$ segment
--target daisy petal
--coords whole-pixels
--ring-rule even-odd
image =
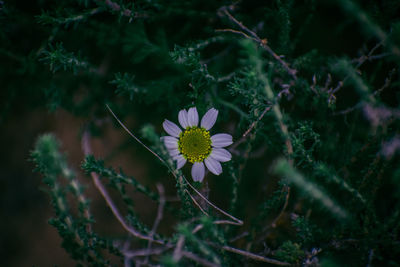
[[[204,160],[206,166],[213,174],[218,175],[222,173],[222,167],[219,161],[216,160],[210,157],[209,157]]]
[[[182,155],[178,155],[174,157],[174,160],[178,161],[177,162],[177,169],[181,169],[185,164],[187,161]]]
[[[192,167],[191,173],[194,181],[202,182],[205,174],[205,168],[203,163],[201,162],[195,162]]]
[[[177,148],[175,149],[168,149],[168,152],[171,157],[174,157],[180,154],[179,150]]]
[[[220,148],[214,148],[209,156],[216,160],[220,161],[221,162],[226,162],[230,160],[231,160],[232,156],[230,152],[229,153],[226,149]]]
[[[174,123],[168,120],[165,120],[163,123],[163,127],[166,132],[170,135],[175,137],[179,137],[180,132],[181,134],[181,129]]]
[[[201,127],[205,128],[207,130],[211,129],[215,123],[217,119],[218,114],[218,110],[214,109],[216,108],[210,108],[202,118],[201,123]]]
[[[162,142],[163,141],[165,146],[169,149],[177,149],[178,147],[178,139],[174,137],[170,136],[165,136],[162,138]]]
[[[198,113],[196,107],[193,107],[188,110],[188,120],[189,126],[197,126],[198,124],[199,119],[198,117]]]
[[[184,109],[180,111],[178,115],[178,119],[180,123],[180,124],[182,127],[184,129],[189,126],[188,119],[188,112]]]
[[[212,145],[214,147],[215,147],[219,148],[228,146],[232,144],[233,143],[232,138],[232,136],[228,134],[222,133],[220,134],[216,134],[211,137]]]

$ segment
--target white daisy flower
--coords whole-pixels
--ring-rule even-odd
[[[183,130],[173,122],[166,120],[163,123],[163,128],[170,136],[161,137],[170,155],[177,162],[177,169],[183,168],[187,161],[193,163],[191,173],[194,181],[202,182],[205,174],[205,165],[212,174],[218,175],[222,173],[222,167],[220,162],[226,162],[231,160],[231,154],[224,147],[231,145],[233,143],[231,135],[224,133],[216,134],[211,137],[209,131],[215,123],[218,115],[218,110],[211,107],[202,118],[199,126],[199,117],[196,107],[192,107],[187,111],[184,109],[179,112],[178,117],[179,122]]]

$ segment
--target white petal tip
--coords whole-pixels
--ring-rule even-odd
[[[181,134],[181,129],[174,123],[168,120],[164,120],[163,125],[164,130],[170,135],[174,137],[179,137],[180,132]]]
[[[188,113],[188,120],[189,126],[194,127],[194,126],[198,126],[198,121],[199,121],[197,109],[196,107],[191,107],[193,108],[189,108]]]
[[[233,142],[232,137],[230,134],[222,133],[221,134],[217,134],[212,136],[211,138],[212,142],[212,146],[218,148],[225,147],[231,145]]]
[[[214,148],[211,153],[210,157],[211,157],[216,160],[220,162],[226,162],[231,160],[232,156],[230,152],[225,149],[221,148]]]
[[[192,167],[191,173],[192,175],[193,180],[197,182],[202,182],[204,178],[205,172],[205,168],[203,163],[201,162],[195,162]]]
[[[216,160],[211,157],[209,157],[204,161],[206,166],[210,171],[211,172],[216,175],[220,175],[222,172],[222,167],[219,161]]]
[[[217,119],[218,114],[218,110],[214,109],[216,108],[210,108],[203,117],[201,121],[201,126],[207,130],[211,129],[215,123]]]

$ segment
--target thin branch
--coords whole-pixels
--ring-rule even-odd
[[[182,251],[182,256],[183,256],[196,262],[204,266],[211,267],[220,267],[221,265],[213,263],[200,257],[193,253],[188,251]]]
[[[227,220],[217,220],[212,223],[216,225],[228,224],[233,225],[237,225],[237,224],[231,221]],[[199,224],[192,230],[192,234],[194,234],[198,232],[204,228],[204,225],[203,224]]]
[[[384,39],[380,42],[375,45],[365,57],[365,55],[361,57],[361,59],[357,65],[356,68],[357,69],[366,61],[370,59],[371,59],[372,56],[375,51],[381,46],[385,43],[386,39],[386,38]]]
[[[385,80],[385,81],[384,85],[373,93],[374,96],[381,94],[383,90],[387,88],[390,84],[393,76],[396,71],[396,68],[393,68],[389,73],[388,77]]]
[[[363,106],[363,102],[360,102],[351,107],[340,111],[338,111],[332,114],[333,116],[344,115],[349,113],[353,111],[362,107]]]
[[[236,241],[249,235],[249,232],[246,231],[242,233],[230,239],[229,238],[229,243],[232,243]]]
[[[261,39],[257,36],[257,34],[247,28],[243,23],[239,21],[228,12],[227,7],[223,6],[220,10],[235,24],[244,31],[246,32],[254,38],[254,39],[259,40]]]
[[[290,187],[286,186],[284,188],[287,192],[285,199],[285,202],[278,216],[272,221],[271,226],[273,228],[275,228],[277,223],[282,216],[288,205],[290,194]]]
[[[265,262],[276,265],[285,266],[290,266],[290,264],[288,263],[264,257],[247,251],[228,246],[224,246],[222,247],[218,247],[220,248],[226,251],[227,251],[245,256],[254,260]],[[184,236],[180,236],[177,246],[174,252],[174,259],[175,259],[175,255],[178,255],[180,250],[178,247],[183,247],[184,240]],[[193,229],[192,234],[194,234],[203,229],[204,225],[200,224]],[[227,223],[227,221],[222,220],[213,222],[215,224],[223,224]],[[247,231],[243,236],[244,236],[248,235]],[[216,246],[215,244],[211,244],[212,246]],[[176,256],[177,259],[179,257],[177,256]]]
[[[106,189],[102,183],[98,174],[92,171],[90,174],[95,185],[105,200],[107,204],[110,208],[112,212],[123,228],[134,236],[141,239],[151,241],[160,244],[164,244],[165,242],[161,240],[154,239],[150,236],[145,235],[141,233],[132,227],[128,225],[119,211]],[[82,136],[82,149],[85,156],[92,154],[90,143],[90,139],[89,132],[85,131]]]
[[[288,205],[290,196],[290,187],[286,185],[282,188],[288,193],[286,193],[285,200],[284,204],[280,212],[270,224],[263,228],[257,240],[257,242],[261,242],[259,241],[264,240],[266,234],[268,233],[267,230],[271,228],[276,228],[277,224],[277,223],[283,215]]]
[[[123,252],[123,254],[126,258],[130,259],[136,257],[156,255],[160,255],[172,247],[170,246],[163,246],[165,247],[151,248],[150,250],[146,248],[146,249],[137,250],[133,251],[129,251]]]
[[[249,128],[247,129],[240,139],[230,146],[231,151],[232,150],[236,148],[239,145],[244,142],[248,135],[251,131],[264,116],[271,108],[271,106],[267,106],[269,107],[266,107],[259,117],[258,116],[257,120],[253,121]]]
[[[282,266],[290,266],[291,264],[289,263],[280,261],[262,256],[243,250],[242,250],[228,246],[223,246],[222,249],[226,251],[238,254],[254,260],[264,262],[275,265]]]
[[[377,90],[372,94],[373,96],[380,95],[384,89],[385,90],[388,86],[389,87],[393,76],[396,70],[396,68],[393,68],[389,73],[388,77],[385,80],[385,82],[383,86]],[[349,108],[339,111],[336,112],[331,115],[335,116],[340,115],[344,115],[349,113],[364,106],[365,103],[362,101]]]
[[[193,46],[188,48],[188,51],[192,52],[195,51],[202,49],[213,43],[221,42],[224,41],[224,38],[220,36],[215,36],[201,42],[197,43]]]
[[[254,41],[258,42],[258,39],[256,39],[252,37],[241,31],[236,30],[232,29],[217,29],[214,31],[219,32],[229,32],[241,35],[246,38],[251,39]]]
[[[356,70],[364,64],[367,60],[369,61],[373,58],[373,54],[379,47],[383,45],[386,39],[384,39],[373,47],[367,55],[363,55],[354,61],[357,62],[359,62],[358,63],[355,68]],[[334,94],[342,88],[345,82],[349,79],[350,75],[348,75],[342,80],[344,81],[339,81],[338,86],[334,89],[329,90],[330,96],[330,98],[335,97]]]
[[[254,32],[250,30],[234,17],[230,14],[226,8],[227,7],[223,7],[221,10],[230,20],[244,31],[248,33],[247,34],[243,32],[230,29],[218,30],[221,31],[227,31],[242,35],[243,36],[256,42],[265,50],[275,59],[279,62],[294,80],[297,80],[296,72],[298,72],[294,69],[291,69],[287,63],[279,56],[267,45],[267,41],[266,39],[262,39]]]
[[[234,72],[229,73],[228,75],[221,77],[220,76],[217,80],[218,83],[228,81],[235,76],[236,73]]]
[[[294,80],[297,80],[297,75],[296,77],[297,70],[293,69],[290,68],[288,64],[284,61],[283,61],[281,57],[276,54],[266,43],[264,43],[261,41],[260,45],[269,53],[280,63]]]
[[[166,200],[165,197],[165,191],[163,185],[159,183],[157,183],[156,186],[158,190],[159,194],[159,204],[157,212],[157,215],[151,231],[151,235],[154,235],[162,218]]]
[[[122,9],[120,5],[119,4],[114,2],[110,0],[105,0],[105,4],[110,7],[113,11],[121,11],[121,15],[128,17],[132,17],[131,16],[133,12],[131,10],[127,9],[121,10]]]
[[[84,208],[84,216],[88,221],[87,225],[86,226],[86,230],[88,233],[92,233],[92,224],[90,223],[91,219],[91,215],[88,207]],[[71,186],[77,191],[75,192],[79,192],[79,187],[78,182],[76,178],[73,178],[71,182]],[[83,194],[79,194],[78,197],[78,201],[81,203],[87,203],[87,201],[84,195]],[[89,238],[88,242],[91,246],[92,242],[92,240],[93,239]]]
[[[157,213],[151,232],[150,231],[149,236],[153,238],[155,234],[159,224],[162,219],[166,200],[165,197],[165,191],[163,186],[161,183],[157,183],[156,186],[158,190],[159,194],[159,203],[157,211]],[[147,249],[150,250],[151,250],[152,241],[149,240],[148,243]],[[147,256],[144,262],[144,264],[147,264],[148,262],[148,256]]]
[[[168,164],[156,153],[147,146],[138,138],[120,121],[116,115],[111,109],[107,103],[106,106],[109,111],[117,121],[130,136],[134,138],[134,139],[151,153],[155,156],[163,163],[168,166]]]
[[[209,215],[208,213],[204,211],[204,210],[201,206],[190,193],[189,191],[185,189],[184,191],[187,193],[195,205],[199,208],[202,213],[208,217]]]
[[[189,183],[185,177],[183,177],[185,181],[189,186],[191,189],[195,191],[197,195],[203,199],[206,203],[221,213],[230,218],[235,222],[232,222],[233,225],[243,225],[243,221],[235,217],[221,209],[212,203],[205,197],[194,187]]]
[[[173,253],[173,260],[177,262],[178,261],[179,261],[182,256],[182,249],[184,245],[185,241],[185,237],[182,235],[181,234],[178,240],[177,244]]]
[[[242,35],[243,36],[256,42],[265,50],[284,67],[284,68],[294,80],[297,80],[296,72],[298,72],[294,69],[291,69],[287,63],[279,56],[267,45],[267,41],[266,39],[262,39],[253,31],[252,31],[246,27],[243,23],[239,21],[232,15],[228,12],[227,7],[223,6],[219,11],[219,15],[221,12],[226,15],[229,19],[231,21],[240,28],[243,32],[231,29],[218,30],[221,31],[226,31],[231,32]]]

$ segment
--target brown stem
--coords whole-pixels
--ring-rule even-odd
[[[163,217],[163,214],[166,200],[165,197],[165,191],[163,186],[161,183],[157,183],[156,186],[158,190],[159,194],[159,204],[158,206],[157,213],[152,229],[149,235],[149,236],[153,238],[155,234],[159,224]],[[148,242],[147,250],[151,250],[152,241],[150,239]],[[148,263],[149,255],[145,258],[144,264],[146,264]]]
[[[241,29],[243,31],[232,30],[234,29],[230,29],[218,30],[221,31],[227,31],[242,35],[243,36],[256,42],[273,57],[273,58],[279,62],[294,80],[297,80],[296,72],[298,72],[294,69],[291,69],[287,63],[279,56],[267,45],[267,41],[266,39],[262,39],[253,31],[252,31],[246,27],[243,23],[239,21],[232,15],[228,12],[227,7],[223,7],[219,10],[228,17],[230,21],[231,21]]]
[[[285,185],[285,190],[287,191],[285,199],[285,202],[281,210],[281,211],[277,217],[272,221],[271,226],[271,227],[275,228],[277,223],[282,216],[288,205],[290,194],[290,187],[286,186]]]
[[[135,229],[127,224],[123,217],[116,206],[106,189],[102,183],[98,174],[92,171],[90,174],[95,185],[98,190],[101,194],[114,215],[124,229],[134,236],[141,239],[151,241],[160,244],[164,244],[164,241],[160,240],[154,239],[150,236],[145,235],[139,232]],[[85,156],[92,154],[90,143],[90,135],[88,131],[85,131],[82,136],[82,149]]]
[[[275,265],[282,266],[290,266],[291,264],[289,263],[280,261],[262,256],[243,250],[242,250],[228,246],[223,246],[222,249],[226,251],[238,254],[254,260],[264,262]]]
[[[231,145],[230,150],[234,150],[237,146],[244,142],[247,137],[251,131],[264,116],[271,108],[271,106],[267,106],[269,107],[266,107],[259,117],[258,116],[257,120],[253,121],[249,128],[247,129],[240,139],[233,144]]]
[[[183,256],[196,262],[204,266],[209,267],[220,267],[221,265],[213,263],[200,257],[193,253],[188,251],[182,251],[182,256]]]

